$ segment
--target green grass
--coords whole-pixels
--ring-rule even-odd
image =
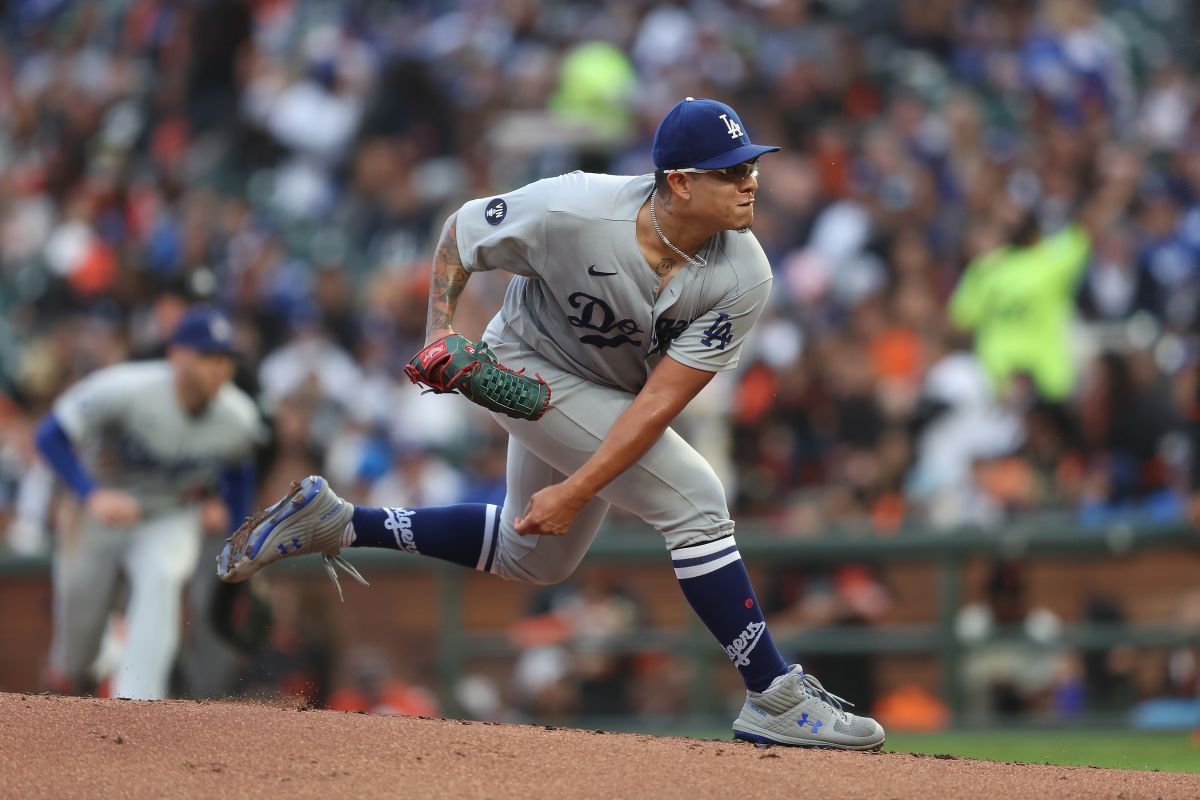
[[[934,734],[889,733],[885,751],[951,755],[989,760],[1041,764],[1200,773],[1200,747],[1192,743],[1188,733],[1121,731],[962,731]]]
[[[1061,730],[1029,728],[1014,728],[997,730],[960,730],[931,734],[889,732],[884,748],[885,752],[945,755],[995,761],[1140,770],[1200,773],[1200,744],[1193,744],[1189,732],[1148,732],[1120,729]],[[728,725],[649,725],[624,719],[588,726],[613,730],[702,739],[730,740]]]

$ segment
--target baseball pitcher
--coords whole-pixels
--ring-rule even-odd
[[[878,749],[885,733],[873,719],[854,715],[799,664],[787,665],[772,640],[737,547],[723,487],[709,464],[668,426],[716,372],[735,368],[745,339],[767,301],[773,277],[766,256],[751,231],[760,157],[779,148],[753,144],[735,109],[714,100],[687,98],[674,106],[658,126],[653,145],[655,174],[631,177],[575,173],[536,182],[507,194],[468,202],[447,221],[433,259],[426,347],[409,362],[408,376],[436,392],[456,392],[488,408],[510,435],[505,504],[412,509],[355,507],[340,499],[320,476],[311,476],[236,532],[219,558],[218,575],[230,582],[244,579],[278,558],[313,552],[362,579],[338,554],[343,547],[386,547],[439,558],[509,579],[542,584],[565,580],[577,568],[612,504],[638,515],[663,535],[681,590],[747,683],[747,700],[733,727],[735,737],[761,743]],[[477,344],[455,334],[451,323],[460,294],[471,273],[499,268],[515,273],[502,306]]]

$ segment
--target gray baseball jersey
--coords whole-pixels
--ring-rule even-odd
[[[653,187],[653,176],[611,176],[576,172],[536,182],[504,195],[467,202],[458,212],[457,237],[462,262],[469,272],[500,268],[516,274],[492,329],[506,325],[530,347],[560,369],[593,382],[637,393],[664,354],[686,365],[713,372],[735,368],[744,341],[768,299],[772,280],[769,262],[752,232],[729,230],[713,237],[701,252],[707,266],[686,265],[659,294],[660,281],[641,254],[636,235],[636,218]]]
[[[237,387],[228,384],[221,389],[205,411],[193,418],[178,402],[173,384],[175,371],[168,361],[149,361],[117,365],[94,372],[64,393],[57,401],[52,412],[79,451],[81,457],[99,486],[125,490],[139,501],[145,514],[165,513],[195,502],[201,490],[213,486],[222,468],[248,458],[256,444],[264,440],[267,433],[253,401]]]

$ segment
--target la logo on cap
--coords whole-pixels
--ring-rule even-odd
[[[232,338],[232,328],[229,322],[225,318],[218,316],[214,316],[210,321],[209,328],[209,332],[212,339],[217,342],[224,343],[229,342]]]
[[[743,134],[743,130],[737,122],[729,118],[727,114],[721,114],[719,118],[724,121],[728,132],[731,138],[736,139],[740,139]]]

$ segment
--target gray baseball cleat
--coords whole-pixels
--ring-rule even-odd
[[[853,750],[879,750],[885,741],[885,730],[872,718],[857,716],[843,709],[848,702],[826,691],[815,677],[805,673],[800,665],[791,665],[788,673],[778,676],[764,692],[747,691],[747,698],[739,715],[732,725],[734,738],[765,745],[811,746]]]
[[[321,476],[309,476],[301,481],[293,482],[289,493],[278,502],[248,518],[228,539],[217,559],[217,574],[221,580],[231,583],[245,580],[269,564],[279,559],[316,552],[321,554],[327,571],[342,598],[342,592],[334,566],[340,567],[362,584],[369,585],[356,569],[339,555],[341,549],[352,541],[353,530],[350,524],[355,507],[338,496]]]

